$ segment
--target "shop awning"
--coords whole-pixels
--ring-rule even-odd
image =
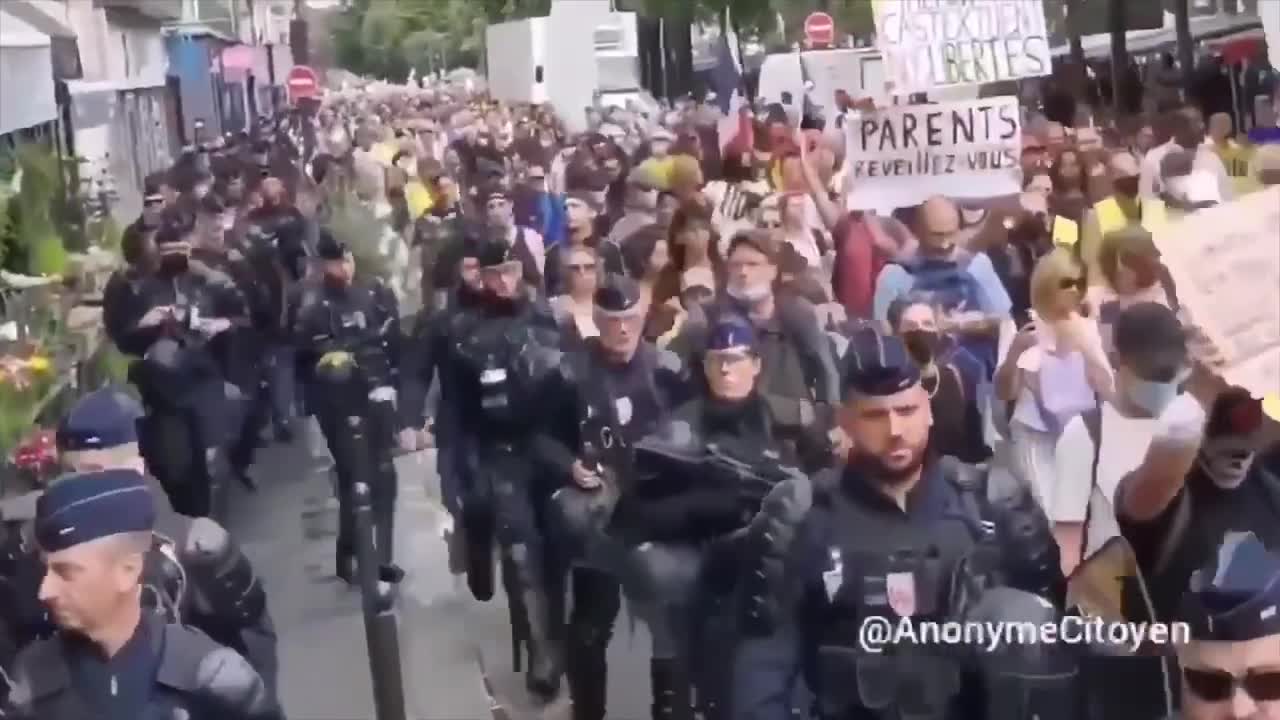
[[[51,66],[50,38],[27,24],[6,13],[7,6],[0,6],[0,135],[42,124],[54,120],[57,116],[54,82]]]
[[[83,78],[83,72],[75,32],[65,24],[25,0],[5,0],[2,5],[4,13],[9,15],[28,25],[49,38],[51,53],[53,78],[60,80],[71,80]]]

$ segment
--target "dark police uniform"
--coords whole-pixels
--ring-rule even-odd
[[[606,652],[621,603],[620,585],[610,568],[582,562],[586,546],[608,540],[600,537],[617,494],[618,487],[583,490],[572,483],[572,466],[577,460],[608,466],[610,484],[632,475],[629,446],[654,430],[662,418],[689,392],[688,376],[677,356],[641,341],[632,357],[623,362],[608,356],[596,339],[589,339],[581,349],[565,355],[558,371],[549,378],[544,390],[546,421],[533,438],[533,453],[563,486],[552,495],[557,512],[550,531],[556,539],[557,578],[570,565],[572,608],[567,627],[566,667],[575,720],[603,719],[606,708]],[[595,294],[594,303],[597,313],[634,314],[638,325],[642,296],[636,282],[623,276],[609,275]]]
[[[469,586],[477,599],[486,600],[492,595],[491,542],[495,538],[500,546],[514,623],[527,626],[513,629],[518,637],[527,631],[530,655],[527,680],[531,690],[540,695],[552,695],[558,682],[553,609],[546,579],[546,552],[539,515],[547,493],[530,461],[529,439],[540,420],[537,391],[547,376],[560,366],[559,330],[549,307],[520,288],[513,299],[487,295],[479,306],[468,313],[454,339],[453,355],[457,358],[462,432],[467,436],[467,486],[462,491],[463,527],[467,542]],[[478,254],[481,267],[486,270],[520,262],[505,238],[493,237],[485,240]]]
[[[14,684],[9,700],[19,714],[46,720],[141,720],[182,717],[194,720],[274,720],[282,717],[265,685],[249,663],[233,651],[218,645],[196,630],[167,622],[153,613],[143,612],[132,637],[110,658],[104,657],[96,645],[67,630],[32,644],[20,653],[11,672]],[[152,532],[155,513],[153,493],[139,474],[128,471],[111,470],[78,475],[53,485],[38,501],[34,528],[36,541],[43,552],[53,554],[90,541],[124,533]]]
[[[798,608],[804,657],[814,658],[808,682],[816,697],[818,717],[864,720],[906,716],[922,718],[1029,717],[1036,708],[1020,708],[1023,714],[999,715],[971,677],[979,669],[951,648],[909,645],[886,647],[882,653],[866,652],[860,643],[859,625],[871,616],[900,621],[964,619],[970,611],[990,612],[974,588],[1006,585],[1060,604],[1062,585],[1058,554],[1047,520],[1025,487],[994,488],[981,470],[949,458],[927,458],[919,482],[907,495],[905,511],[880,492],[872,479],[851,465],[824,479],[802,542],[796,545],[808,566],[802,571],[804,599],[797,605],[784,595],[756,605],[763,612],[788,606]],[[868,328],[855,335],[847,353],[845,383],[851,393],[891,396],[917,385],[920,373],[900,340]],[[735,715],[752,718],[759,709],[738,707]],[[735,682],[763,684],[767,677],[739,678]],[[1072,695],[1054,695],[1055,704]]]
[[[1181,599],[1175,616],[1175,620],[1188,624],[1191,642],[1245,643],[1263,638],[1280,639],[1280,557],[1251,533],[1229,533],[1205,566],[1193,573],[1188,589]],[[1241,688],[1258,705],[1280,702],[1280,671],[1269,662],[1263,667],[1247,668],[1245,673],[1234,676],[1225,671],[1211,668],[1183,668],[1181,676],[1183,691],[1209,702],[1229,700]]]
[[[155,548],[146,558],[143,603],[167,621],[189,625],[246,657],[274,692],[277,670],[276,638],[267,606],[265,591],[247,558],[222,526],[207,518],[191,518],[174,512],[158,483],[149,477],[144,478],[156,495]],[[44,568],[31,533],[33,514],[16,514],[3,507],[5,523],[21,522],[14,530],[10,556],[0,573],[8,582],[3,585],[7,608],[2,619],[15,643],[22,647],[53,632],[52,622],[36,597]],[[58,427],[57,442],[60,452],[109,449],[136,442],[135,426],[143,414],[140,405],[122,390],[110,387],[92,392],[77,401]]]
[[[293,327],[302,367],[310,369],[308,398],[315,401],[315,413],[333,456],[339,485],[340,519],[335,558],[337,574],[350,582],[354,577],[355,542],[354,487],[360,481],[370,486],[376,546],[380,563],[390,565],[393,556],[394,520],[397,479],[391,451],[394,435],[399,426],[394,404],[400,354],[399,306],[391,290],[377,279],[356,278],[351,286],[321,285],[305,288]],[[324,229],[316,252],[324,260],[342,260],[349,252]]]
[[[222,519],[230,481],[235,474],[227,450],[237,436],[243,414],[240,391],[225,380],[229,375],[229,351],[237,328],[249,326],[246,302],[230,277],[179,256],[170,256],[156,273],[139,282],[140,301],[134,327],[121,337],[120,351],[143,358],[130,369],[130,378],[139,388],[149,413],[141,432],[141,448],[149,466],[169,494],[174,506],[184,514]],[[183,239],[191,219],[179,216],[167,219],[156,236],[158,248]],[[169,305],[176,309],[176,317],[151,328],[135,325],[150,308]],[[193,325],[212,319],[231,320],[233,329],[207,339]]]

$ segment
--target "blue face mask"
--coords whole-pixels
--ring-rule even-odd
[[[1146,412],[1152,417],[1159,417],[1178,395],[1180,386],[1185,378],[1184,374],[1179,376],[1172,381],[1168,382],[1157,382],[1130,377],[1126,385],[1126,395],[1133,404]]]

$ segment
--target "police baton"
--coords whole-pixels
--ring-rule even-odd
[[[398,633],[398,622],[394,612],[395,584],[383,579],[375,547],[370,486],[363,482],[357,482],[354,489],[357,561],[368,655],[377,720],[406,720],[406,715]]]

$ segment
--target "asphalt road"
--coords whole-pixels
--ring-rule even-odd
[[[256,494],[238,490],[233,502],[231,528],[265,582],[279,640],[280,692],[289,720],[374,720],[372,689],[358,592],[333,577],[333,544],[338,520],[328,471],[310,457],[301,438],[291,446],[275,446],[262,450],[252,473],[261,486]],[[444,534],[451,521],[439,502],[439,485],[434,466],[434,450],[399,457],[397,467],[401,483],[396,525],[396,561],[408,572],[399,596],[400,640],[408,717],[418,720],[477,720],[504,715],[515,720],[568,717],[567,697],[540,708],[523,692],[523,679],[512,672],[507,606],[501,591],[488,604],[474,601],[462,580],[449,575]],[[629,622],[624,609],[610,652],[610,715],[621,720],[641,720],[649,716],[648,636],[642,625]]]
[[[301,438],[292,445],[263,449],[253,472],[261,487],[255,495],[239,490],[233,504],[232,530],[264,577],[279,638],[281,695],[290,720],[350,720],[374,718],[371,685],[358,593],[333,577],[333,540],[337,527],[329,473],[308,452]],[[400,457],[397,464],[401,484],[397,521],[397,561],[408,572],[399,599],[401,647],[409,717],[418,720],[480,720],[484,718],[568,718],[566,698],[540,708],[527,699],[521,677],[512,672],[506,602],[500,591],[489,604],[473,600],[461,579],[449,575],[444,534],[451,521],[441,505],[433,450]],[[610,651],[609,716],[618,720],[642,720],[649,717],[648,635],[642,624],[631,622],[623,610]],[[1103,456],[1102,494],[1109,497],[1122,472],[1140,459],[1149,435],[1149,423],[1108,418]],[[1066,431],[1059,449],[1059,473],[1075,482],[1088,481],[1093,448],[1082,426],[1074,422]],[[1113,532],[1106,503],[1095,504],[1093,547]]]

